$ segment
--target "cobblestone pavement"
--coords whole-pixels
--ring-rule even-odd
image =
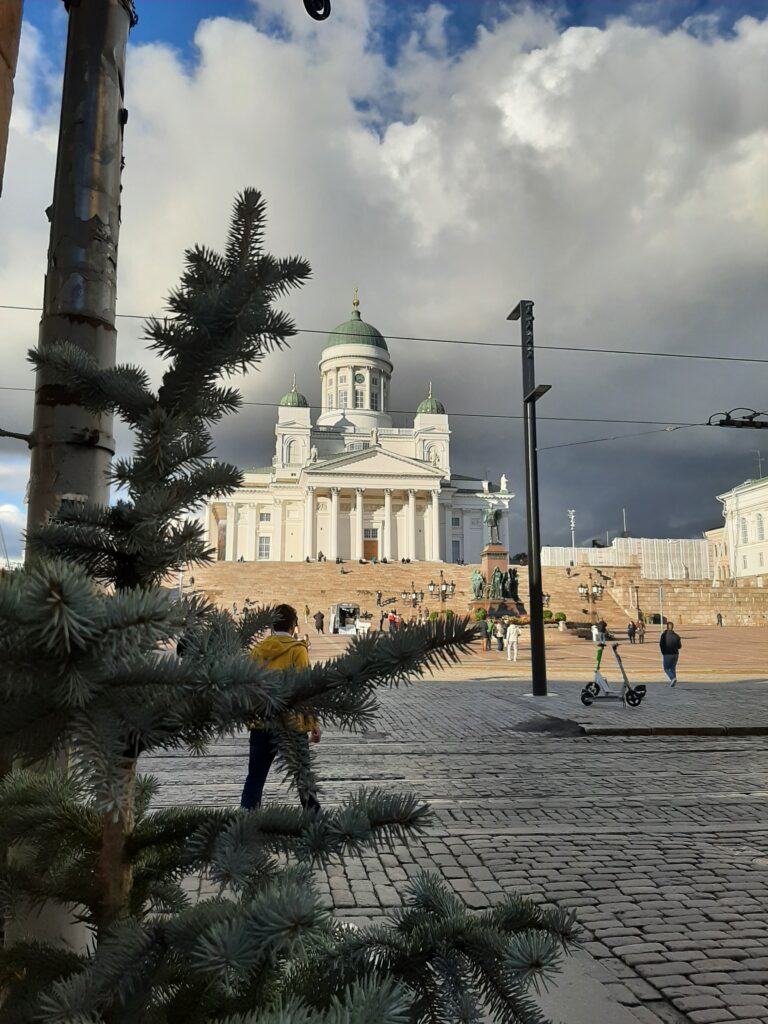
[[[643,1024],[768,1023],[768,754],[762,737],[611,736],[566,734],[573,728],[557,714],[578,708],[578,684],[558,684],[559,698],[531,701],[523,684],[479,681],[463,683],[424,682],[382,695],[383,711],[376,731],[358,737],[328,732],[317,750],[324,802],[332,803],[362,784],[393,790],[413,790],[432,803],[436,822],[419,842],[332,866],[320,879],[321,891],[342,917],[370,921],[398,904],[406,879],[424,869],[439,870],[470,907],[486,907],[510,889],[575,910],[587,933],[586,946],[609,993]],[[203,760],[174,756],[156,758],[145,766],[161,778],[163,803],[193,799],[216,805],[237,803],[247,755],[247,738],[243,736],[220,744]],[[655,715],[683,722],[692,715],[730,716],[733,724],[768,720],[768,685],[723,684],[692,687],[690,693],[658,689]],[[277,778],[268,783],[267,798],[290,798]]]

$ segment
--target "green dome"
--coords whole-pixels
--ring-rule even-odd
[[[445,415],[445,408],[440,401],[433,397],[432,392],[432,385],[430,381],[428,394],[427,398],[420,403],[417,408],[417,414],[426,414]]]
[[[293,407],[308,408],[309,404],[306,398],[302,394],[297,391],[295,375],[294,374],[293,384],[291,390],[282,397],[279,402],[279,406],[284,407]]]
[[[355,344],[370,345],[388,352],[388,348],[384,337],[379,330],[362,320],[359,310],[359,301],[356,288],[353,304],[353,309],[349,320],[338,325],[328,336],[327,346]]]

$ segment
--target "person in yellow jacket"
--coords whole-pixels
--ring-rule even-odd
[[[277,606],[271,635],[261,642],[255,645],[251,652],[251,657],[270,668],[277,670],[289,668],[308,668],[310,664],[307,645],[293,636],[298,624],[297,611],[291,605],[283,604]],[[250,747],[248,772],[241,797],[241,808],[252,809],[260,806],[264,784],[277,751],[277,745],[273,732],[257,722],[250,726]],[[321,731],[315,718],[296,714],[294,718],[294,726],[298,732],[305,734],[305,741],[319,742]],[[301,795],[302,805],[309,809],[320,809],[314,794],[305,797]]]

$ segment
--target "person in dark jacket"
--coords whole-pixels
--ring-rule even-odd
[[[674,623],[667,621],[666,628],[661,634],[660,639],[660,649],[662,654],[663,666],[664,671],[670,680],[670,686],[675,687],[677,682],[676,669],[682,642],[680,637],[674,630]]]
[[[324,631],[324,615],[322,611],[317,611],[313,617],[316,630],[318,635],[322,635]]]

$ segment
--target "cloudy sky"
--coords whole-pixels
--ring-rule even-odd
[[[519,329],[505,318],[521,296],[535,300],[539,379],[554,386],[538,408],[543,539],[550,544],[568,540],[567,508],[576,508],[578,541],[619,531],[624,507],[632,533],[647,536],[690,536],[721,522],[714,495],[758,473],[756,448],[768,459],[768,434],[701,427],[664,431],[664,425],[705,422],[711,413],[737,406],[768,408],[768,367],[752,364],[588,354],[584,347],[764,357],[768,290],[768,1],[723,4],[680,2],[517,4],[494,1],[335,0],[331,19],[314,24],[296,0],[141,0],[128,58],[123,223],[120,245],[119,313],[158,313],[180,270],[182,249],[194,241],[221,245],[233,195],[246,184],[260,187],[269,202],[268,245],[277,254],[301,253],[313,263],[313,280],[288,305],[299,327],[325,331],[348,317],[353,287],[359,285],[362,315],[386,334],[517,343]],[[60,0],[28,0],[0,219],[0,304],[40,306],[67,21]],[[518,496],[516,538],[523,548],[522,445],[521,412],[520,351],[393,341],[393,407],[408,412],[425,396],[429,379],[452,417],[454,469],[507,473]],[[289,351],[271,358],[242,384],[248,401],[275,403],[296,369],[301,390],[318,402],[317,363],[323,336],[301,332]],[[268,463],[273,450],[274,409],[250,406],[218,430],[218,453],[244,466]],[[20,547],[27,459],[17,443],[0,440],[0,517],[12,556]],[[3,388],[32,386],[23,353],[35,341],[38,313],[0,310],[4,358]],[[1,426],[20,431],[31,425],[31,394],[3,389]],[[121,359],[143,359],[140,320],[119,320]],[[575,442],[641,432],[641,437],[584,445]]]

